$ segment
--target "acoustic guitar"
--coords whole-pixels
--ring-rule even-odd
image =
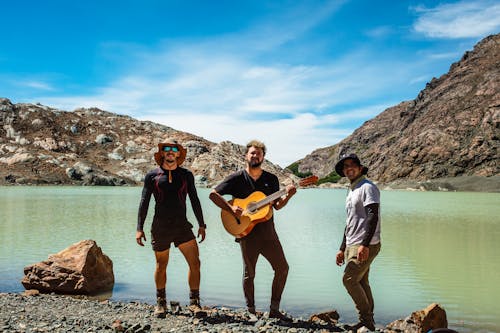
[[[230,212],[223,209],[221,212],[221,217],[225,230],[237,238],[241,238],[249,234],[256,224],[268,221],[273,215],[272,203],[277,199],[286,194],[286,190],[285,188],[266,196],[263,192],[257,191],[254,192],[244,199],[236,198],[229,201],[230,205],[235,205],[243,208],[243,212],[240,218],[238,219]],[[302,187],[314,184],[318,181],[318,177],[313,175],[300,180],[299,185]]]

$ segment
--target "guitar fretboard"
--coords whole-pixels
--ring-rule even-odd
[[[257,210],[269,204],[273,201],[279,198],[285,194],[286,194],[286,189],[282,189],[278,191],[255,203],[254,202],[254,206],[251,208]]]

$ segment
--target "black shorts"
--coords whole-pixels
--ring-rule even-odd
[[[182,244],[196,238],[194,234],[190,225],[183,227],[178,227],[167,230],[162,230],[151,232],[152,239],[151,243],[154,251],[160,252],[166,250],[170,248],[172,241],[177,248],[181,244]]]

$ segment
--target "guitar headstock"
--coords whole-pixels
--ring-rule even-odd
[[[315,175],[314,175],[307,177],[300,180],[299,182],[299,186],[304,187],[302,186],[307,186],[315,184],[319,179],[319,177]]]

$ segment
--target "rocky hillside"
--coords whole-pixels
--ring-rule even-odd
[[[500,191],[499,173],[500,95],[500,33],[484,39],[475,46],[473,50],[464,54],[461,60],[451,65],[448,73],[430,81],[414,100],[403,102],[384,111],[373,119],[366,122],[351,135],[336,145],[316,150],[298,162],[300,172],[311,172],[325,177],[334,170],[334,165],[340,155],[347,152],[354,152],[360,155],[361,159],[370,169],[369,177],[379,182],[392,184],[418,182],[422,184],[442,180],[449,185],[449,189],[454,189],[454,183],[461,189],[466,189],[464,177],[469,177],[471,181],[489,183],[489,190]]]
[[[146,172],[156,167],[153,157],[158,142],[170,137],[177,139],[187,148],[187,157],[184,166],[192,170],[199,186],[213,186],[230,173],[244,167],[244,147],[230,142],[213,143],[197,136],[147,121],[143,121],[93,108],[87,109],[77,109],[71,112],[63,111],[38,104],[12,104],[8,99],[0,98],[0,184],[70,184],[93,185],[133,185],[141,183]],[[264,167],[277,174],[282,182],[286,182],[295,176],[266,160]]]
[[[310,172],[321,177],[330,175],[339,156],[346,152],[356,152],[370,169],[369,176],[380,183],[429,189],[446,189],[500,191],[499,155],[500,113],[500,33],[486,38],[477,44],[472,51],[466,52],[460,61],[451,65],[449,72],[439,78],[432,79],[414,100],[403,102],[384,111],[373,119],[366,122],[351,135],[336,145],[316,150],[298,162],[298,171],[304,174]],[[0,98],[0,184],[63,184],[108,185],[140,184],[145,173],[156,166],[152,157],[158,143],[168,137],[178,138],[189,151],[184,165],[192,170],[199,186],[212,186],[234,171],[244,166],[244,147],[230,142],[213,143],[197,136],[147,121],[143,121],[93,108],[63,111],[38,104],[12,104],[8,99]],[[295,176],[266,160],[265,168],[277,174],[282,182],[287,182]]]

